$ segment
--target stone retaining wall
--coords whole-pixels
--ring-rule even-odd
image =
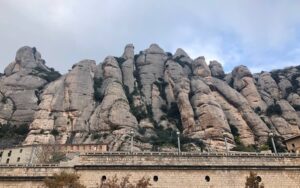
[[[295,188],[300,187],[300,157],[294,156],[247,156],[229,156],[225,155],[211,156],[202,156],[198,155],[192,156],[180,156],[173,154],[162,155],[160,154],[135,154],[131,155],[125,154],[87,154],[81,156],[75,164],[67,166],[43,166],[39,165],[35,166],[0,166],[0,187],[13,187],[32,188],[43,187],[43,179],[53,174],[64,171],[77,173],[80,177],[80,182],[90,188],[95,188],[101,185],[103,177],[106,177],[106,181],[116,175],[120,179],[129,174],[132,181],[137,181],[143,177],[150,178],[152,186],[157,188],[178,187],[200,188],[205,187],[210,188],[225,187],[234,187],[238,188],[245,187],[246,178],[252,170],[261,178],[261,183],[264,183],[265,188],[280,188],[284,187],[291,188]]]

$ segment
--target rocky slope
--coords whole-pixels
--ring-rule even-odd
[[[172,151],[176,150],[177,137],[176,132],[180,131],[182,148],[187,151],[208,150],[224,150],[224,136],[227,137],[229,148],[237,150],[266,149],[268,145],[268,132],[275,132],[277,144],[282,146],[282,140],[300,134],[300,67],[291,67],[280,70],[252,74],[246,66],[239,66],[234,68],[231,73],[225,74],[221,64],[216,61],[212,61],[208,64],[202,56],[192,60],[183,49],[178,49],[174,55],[161,49],[157,44],[153,44],[147,49],[138,54],[134,54],[134,47],[131,43],[125,47],[124,54],[120,57],[108,56],[99,64],[92,60],[83,60],[73,65],[72,69],[66,74],[62,76],[53,69],[47,67],[39,52],[35,48],[23,47],[18,50],[14,61],[6,67],[0,78],[0,121],[2,126],[18,128],[22,125],[28,126],[29,131],[23,144],[55,143],[103,143],[108,144],[110,150],[128,150],[130,143],[131,132],[134,131],[134,150],[149,150]]]

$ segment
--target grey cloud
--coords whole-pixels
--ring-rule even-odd
[[[280,48],[295,39],[299,26],[300,17],[297,9],[300,5],[300,1],[291,1],[287,3],[283,1],[213,1],[173,1],[161,0],[146,1],[136,0],[104,0],[100,1],[92,0],[85,1],[73,0],[62,1],[58,0],[1,0],[0,5],[0,73],[7,64],[13,60],[16,50],[23,45],[36,46],[42,54],[48,65],[65,73],[74,63],[85,58],[93,59],[100,63],[108,55],[122,55],[123,47],[128,43],[134,43],[137,52],[146,48],[152,43],[157,43],[167,51],[175,51],[177,47],[191,49],[191,55],[195,56],[199,53],[206,53],[213,58],[220,58],[228,69],[232,66],[241,62],[246,58],[262,54],[264,48]],[[227,49],[228,44],[227,33],[231,33],[235,38],[231,39],[241,42],[240,46],[232,45],[231,49]],[[246,54],[239,54],[242,50]]]

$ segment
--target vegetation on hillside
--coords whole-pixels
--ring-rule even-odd
[[[44,181],[45,186],[48,188],[85,188],[85,186],[81,184],[79,180],[79,176],[74,173],[60,172],[62,173],[56,174],[56,172],[53,176],[53,177],[46,178]]]
[[[56,80],[62,75],[57,71],[56,71],[52,68],[51,67],[49,72],[48,70],[38,67],[34,68],[30,74],[31,75],[33,75],[41,78],[47,81],[47,82],[51,82]]]
[[[29,127],[28,124],[16,125],[9,123],[4,124],[0,123],[0,147],[9,147],[15,145],[17,145],[24,141],[29,131]]]

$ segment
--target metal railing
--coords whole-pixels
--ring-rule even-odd
[[[277,153],[279,154],[271,153],[266,153],[246,152],[231,152],[227,153],[221,152],[208,152],[210,153],[202,152],[179,152],[181,153],[175,152],[88,152],[80,155],[83,156],[107,156],[105,155],[114,156],[167,156],[165,157],[172,156],[178,156],[187,157],[191,156],[191,157],[195,156],[202,157],[212,156],[211,157],[215,156],[226,157],[300,157],[300,155],[296,153]]]

